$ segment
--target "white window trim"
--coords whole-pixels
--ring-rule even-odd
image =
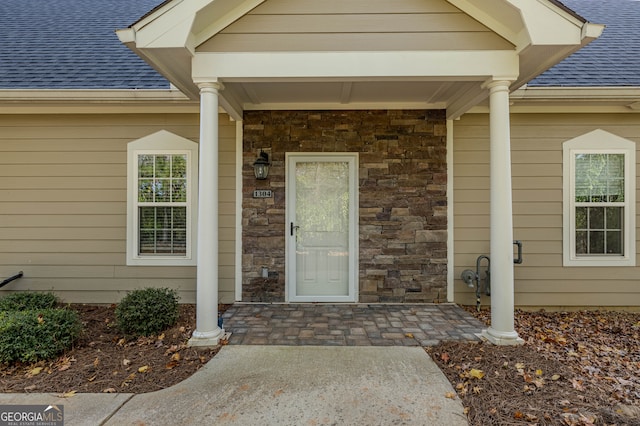
[[[196,254],[197,224],[198,170],[198,144],[192,141],[163,130],[129,143],[127,147],[127,231],[126,260],[128,266],[195,266],[197,258]],[[146,256],[138,254],[138,225],[137,192],[138,188],[137,169],[138,165],[137,156],[141,154],[187,154],[187,233],[186,256],[166,256],[158,255]]]
[[[635,223],[636,205],[635,197],[636,185],[636,144],[631,141],[599,129],[563,143],[563,266],[636,266],[636,227]],[[577,256],[575,252],[575,163],[574,159],[576,153],[617,154],[625,154],[625,176],[624,233],[623,256],[603,256],[594,255],[584,256]]]

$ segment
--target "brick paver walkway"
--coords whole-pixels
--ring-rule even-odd
[[[229,344],[255,345],[385,346],[426,346],[435,345],[441,341],[478,341],[476,334],[486,327],[461,308],[452,304],[399,305],[335,304],[235,304],[224,313],[224,329],[232,333]]]

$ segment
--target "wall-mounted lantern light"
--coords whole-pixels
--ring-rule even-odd
[[[270,164],[269,162],[269,158],[268,154],[261,150],[259,155],[255,162],[253,163],[255,176],[259,180],[263,180],[267,178],[269,171]]]

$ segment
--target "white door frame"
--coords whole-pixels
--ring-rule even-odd
[[[359,215],[358,211],[359,201],[359,185],[358,176],[359,158],[358,153],[343,152],[339,153],[305,152],[303,153],[286,153],[285,162],[286,204],[285,239],[286,261],[285,294],[285,300],[289,302],[356,302],[358,297],[359,265],[358,249],[359,227]],[[296,196],[291,191],[295,186],[295,174],[290,172],[293,162],[302,160],[318,162],[316,161],[344,161],[349,163],[349,196],[350,200],[349,211],[349,273],[348,296],[296,296],[296,253],[295,236],[291,235],[290,225],[293,220],[292,206]]]

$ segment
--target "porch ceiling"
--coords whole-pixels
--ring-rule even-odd
[[[473,91],[478,82],[426,81],[404,80],[406,81],[327,81],[315,82],[295,81],[227,82],[223,91],[227,96],[231,96],[247,110],[258,109],[278,109],[287,108],[297,105],[338,108],[365,108],[383,105],[397,105],[430,108],[445,109],[458,92],[467,93]]]

